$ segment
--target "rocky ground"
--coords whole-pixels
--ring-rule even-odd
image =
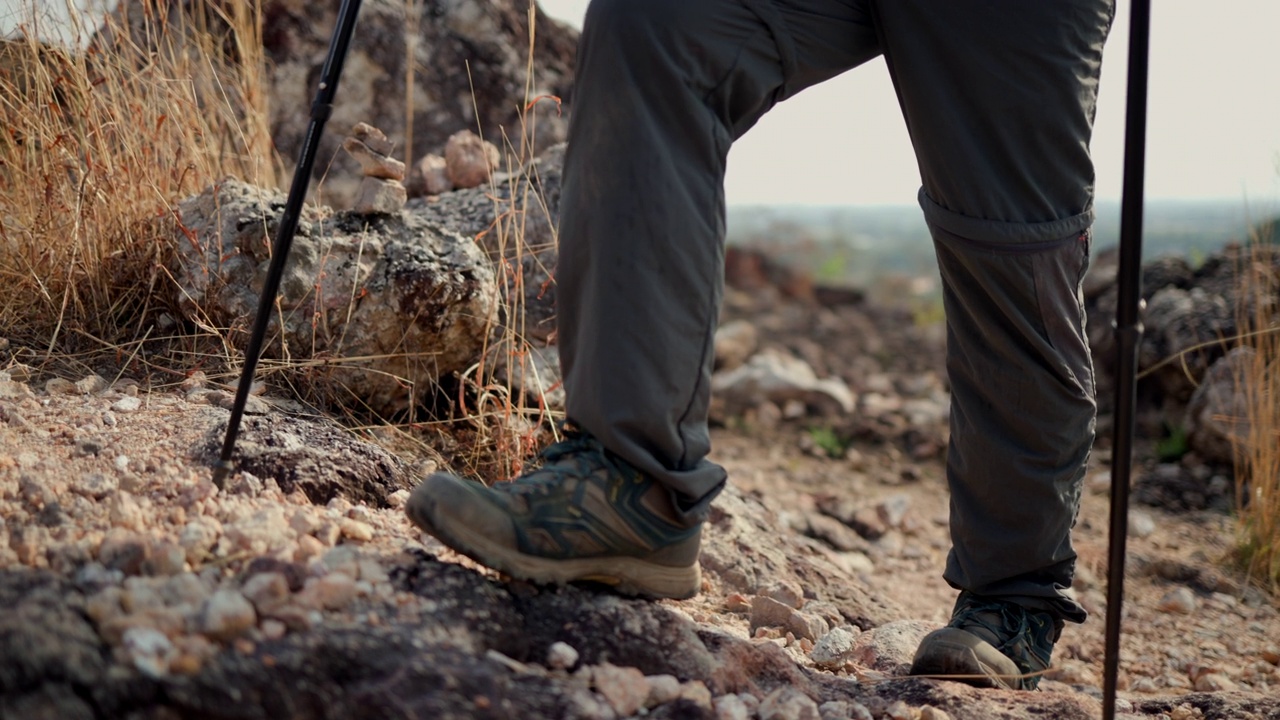
[[[730,292],[726,319],[750,319],[761,346],[807,358],[819,376],[846,378],[848,397],[828,391],[818,400],[763,402],[727,415],[715,434],[715,457],[728,468],[733,482],[714,507],[703,555],[704,592],[685,602],[643,602],[589,587],[547,588],[504,581],[415,531],[400,509],[415,478],[432,463],[395,455],[285,401],[255,398],[239,442],[240,469],[219,492],[209,472],[225,426],[230,395],[195,374],[179,385],[148,387],[126,378],[39,376],[13,364],[0,380],[0,601],[0,718],[653,718],[784,719],[1092,718],[1100,715],[1107,538],[1108,452],[1102,439],[1091,468],[1076,540],[1081,559],[1076,593],[1094,616],[1085,625],[1067,627],[1040,693],[977,690],[957,683],[901,677],[920,636],[946,620],[954,594],[939,577],[948,544],[943,462],[946,398],[938,330],[856,302],[822,308],[778,298]],[[1228,515],[1212,508],[1187,511],[1139,505],[1132,511],[1120,684],[1122,717],[1280,718],[1280,619],[1275,598],[1251,587],[1227,562],[1234,529]],[[821,421],[803,409],[843,398],[857,406]]]

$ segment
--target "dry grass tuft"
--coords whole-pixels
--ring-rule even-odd
[[[46,363],[99,351],[127,354],[129,345],[149,335],[168,295],[165,270],[171,251],[175,203],[229,174],[270,186],[276,182],[263,88],[259,13],[252,4],[190,0],[170,15],[148,2],[141,16],[113,15],[96,34],[79,27],[75,34],[93,39],[85,49],[46,45],[30,29],[0,45],[0,263],[0,325],[13,343],[41,352]]]
[[[1280,246],[1274,222],[1256,229],[1242,258],[1240,278],[1239,326],[1241,330],[1240,344],[1253,350],[1240,369],[1236,382],[1246,400],[1247,436],[1239,448],[1236,477],[1240,538],[1238,544],[1240,557],[1250,575],[1276,591],[1280,591]]]

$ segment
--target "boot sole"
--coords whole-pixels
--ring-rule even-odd
[[[979,638],[963,630],[948,627],[932,632],[922,641],[911,666],[909,675],[924,675],[961,682],[980,687],[990,687],[1006,689],[1018,689],[1021,675],[1017,667],[994,648]],[[992,655],[999,656],[985,659],[980,655]]]
[[[434,502],[415,493],[406,507],[406,514],[415,525],[456,551],[485,566],[515,578],[541,584],[564,585],[573,582],[592,582],[606,585],[619,594],[650,599],[689,599],[701,590],[701,571],[698,563],[685,567],[674,567],[657,564],[629,556],[610,556],[568,559],[552,559],[529,555],[494,541],[477,528],[455,525],[446,521],[432,523]]]

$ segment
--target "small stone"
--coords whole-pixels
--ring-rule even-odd
[[[885,718],[893,720],[920,720],[921,716],[920,710],[907,705],[906,701],[898,700],[891,703],[885,710]]]
[[[140,409],[142,402],[140,398],[127,396],[118,400],[111,405],[110,409],[115,412],[120,413],[131,413]]]
[[[221,526],[216,519],[208,517],[197,517],[185,525],[179,534],[179,545],[184,549],[187,560],[193,567],[202,562],[209,554],[221,535]]]
[[[228,641],[238,637],[256,625],[257,617],[253,605],[240,592],[224,588],[216,592],[208,598],[200,614],[200,631],[207,636],[220,640]]]
[[[759,720],[822,720],[817,704],[810,698],[794,688],[787,686],[783,686],[773,691],[762,700],[758,709]]]
[[[124,631],[122,642],[124,649],[134,666],[145,675],[158,679],[168,675],[171,661],[176,655],[175,648],[166,635],[158,630],[147,627],[132,627]]]
[[[85,612],[96,624],[101,625],[124,614],[122,600],[124,591],[121,587],[109,586],[88,597],[85,602]]]
[[[295,562],[301,563],[305,563],[309,561],[313,558],[321,556],[327,547],[320,540],[313,536],[309,535],[304,535],[298,539],[298,546],[293,558]]]
[[[650,690],[649,683],[641,671],[633,667],[619,667],[606,662],[591,669],[593,685],[620,717],[630,717],[636,714],[644,705]]]
[[[108,427],[115,427],[118,423],[116,416],[109,410],[101,412],[101,419],[104,425]]]
[[[1194,689],[1198,692],[1213,692],[1228,691],[1237,689],[1237,684],[1224,674],[1212,672],[1200,676],[1195,680]]]
[[[453,185],[448,176],[447,167],[447,162],[443,156],[432,154],[427,154],[421,158],[413,168],[409,175],[408,187],[409,195],[413,197],[428,196],[436,196],[453,190]]]
[[[330,522],[325,522],[314,532],[314,537],[326,546],[331,547],[336,545],[341,533],[341,529],[338,523]]]
[[[819,706],[819,710],[822,720],[876,720],[867,707],[855,701],[830,701]]]
[[[649,687],[647,698],[644,704],[644,708],[651,708],[674,701],[680,697],[681,689],[681,683],[675,676],[668,674],[646,676]]]
[[[108,382],[101,376],[94,373],[83,378],[75,383],[76,390],[81,394],[86,395],[95,394],[105,390],[108,386]]]
[[[339,572],[332,572],[308,584],[319,606],[332,610],[337,610],[346,607],[356,596],[357,592],[355,579],[345,573]]]
[[[144,563],[143,570],[147,574],[159,576],[171,576],[184,572],[186,564],[186,556],[185,549],[175,543],[160,541],[152,544],[150,550],[148,558]]]
[[[553,669],[569,670],[577,664],[579,658],[579,654],[576,649],[566,643],[559,641],[552,643],[548,650],[547,661],[547,666]]]
[[[682,683],[680,686],[679,699],[709,710],[712,706],[712,695],[709,689],[701,680],[692,680]]]
[[[725,598],[725,609],[731,612],[738,613],[749,612],[751,607],[751,598],[740,593],[732,593]]]
[[[149,543],[145,538],[121,529],[115,529],[107,534],[98,548],[98,560],[109,569],[117,570],[127,575],[137,575],[141,572],[148,555]]]
[[[291,596],[289,584],[284,574],[277,572],[261,572],[250,577],[242,587],[241,592],[247,600],[251,602],[260,615],[268,615],[274,610],[284,605]]]
[[[0,379],[0,399],[11,400],[19,400],[32,397],[35,395],[26,383],[7,379]]]
[[[448,177],[454,187],[463,189],[477,187],[488,181],[493,170],[499,168],[500,154],[497,147],[467,129],[450,136],[445,149],[446,169]]]
[[[373,527],[367,523],[357,520],[349,518],[345,518],[340,521],[340,531],[342,536],[347,539],[362,542],[367,542],[372,540],[374,536]]]
[[[823,636],[829,631],[829,624],[823,617],[809,613],[797,611],[793,611],[788,619],[786,627],[795,637],[812,642],[818,638]]]
[[[1157,528],[1155,520],[1149,513],[1139,509],[1133,509],[1129,511],[1128,520],[1128,531],[1130,535],[1139,538],[1144,538],[1150,536]]]
[[[803,590],[797,582],[788,580],[783,580],[771,583],[760,590],[758,594],[779,602],[791,608],[797,609],[802,607],[805,601]]]
[[[753,633],[760,627],[786,627],[794,611],[790,606],[766,596],[758,595],[752,599],[750,622],[750,628]]]
[[[949,714],[938,708],[926,705],[920,708],[920,720],[951,720]]]
[[[751,720],[751,711],[739,696],[731,694],[714,699],[713,706],[716,720]]]
[[[893,675],[906,674],[914,657],[915,653],[923,637],[936,628],[937,624],[916,620],[900,620],[890,622],[862,633],[855,640],[850,659],[861,666]]]
[[[1261,653],[1261,657],[1270,664],[1280,666],[1280,646],[1265,648]]]
[[[817,667],[828,668],[834,668],[843,665],[852,651],[858,634],[854,632],[852,628],[842,626],[832,629],[818,639],[810,656]]]
[[[403,509],[407,503],[410,496],[410,491],[403,489],[399,489],[389,494],[386,499],[389,506],[395,509]]]
[[[1159,602],[1157,608],[1164,612],[1182,614],[1190,614],[1195,612],[1198,602],[1194,592],[1189,587],[1181,586],[1167,593]]]
[[[358,138],[348,137],[343,142],[342,147],[360,164],[362,173],[366,177],[402,181],[405,175],[405,164],[386,153],[378,152],[367,143]]]
[[[80,394],[78,389],[74,383],[62,378],[52,378],[45,383],[45,392],[50,395],[75,395]]]
[[[902,494],[897,494],[876,505],[876,513],[880,520],[889,528],[897,528],[901,526],[906,515],[910,508],[910,498]]]
[[[405,187],[400,183],[394,180],[388,180],[371,177],[366,177],[361,182],[356,199],[353,206],[353,212],[357,214],[393,214],[398,213],[402,210],[407,199],[407,192]]]
[[[386,137],[385,133],[376,127],[364,122],[358,122],[351,129],[350,136],[364,144],[372,151],[380,155],[389,156],[394,150],[394,144]]]

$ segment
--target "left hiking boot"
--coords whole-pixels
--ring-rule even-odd
[[[1026,608],[1013,602],[983,597],[963,590],[958,598],[948,626],[930,633],[922,641],[915,655],[909,675],[941,676],[979,686],[1009,689],[1035,690],[1043,673],[1049,668],[1053,648],[1063,629],[1064,622],[1049,613]]]
[[[424,480],[412,493],[405,510],[412,522],[453,549],[486,566],[516,578],[552,585],[584,580],[608,585],[621,594],[653,598],[686,599],[700,591],[701,577],[698,561],[702,523],[690,527],[679,521],[672,495],[666,488],[608,450],[587,433],[568,427],[564,440],[542,451],[540,466],[511,481],[489,487],[445,473],[435,473]]]

